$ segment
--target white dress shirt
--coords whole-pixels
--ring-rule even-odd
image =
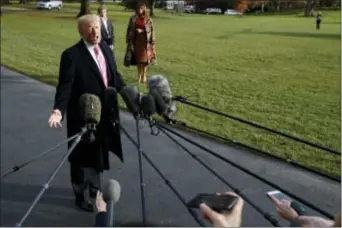
[[[107,33],[108,35],[109,33],[107,19],[103,17],[101,17],[101,19],[104,25],[105,29]]]
[[[94,60],[98,67],[101,73],[100,66],[100,65],[95,54],[95,53],[94,49],[95,45],[89,43],[84,40],[83,40],[87,48]],[[106,64],[107,65],[106,59],[105,58],[100,47],[98,45],[99,53],[104,60],[105,60]]]

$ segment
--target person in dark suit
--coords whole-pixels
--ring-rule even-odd
[[[56,127],[61,126],[61,122],[66,116],[67,124],[67,136],[70,137],[78,133],[85,124],[82,120],[79,109],[79,99],[82,94],[89,93],[98,96],[102,105],[100,123],[97,125],[95,134],[96,140],[91,143],[84,140],[75,148],[68,158],[70,166],[71,181],[75,196],[75,202],[77,206],[86,211],[93,212],[93,206],[91,202],[86,199],[85,190],[89,188],[89,198],[95,201],[97,191],[101,185],[101,173],[105,170],[109,170],[109,151],[114,153],[123,161],[123,157],[120,133],[118,126],[113,126],[107,116],[104,110],[104,96],[106,87],[114,87],[118,92],[126,85],[118,71],[114,55],[107,43],[101,40],[101,24],[99,15],[84,15],[78,19],[78,29],[82,38],[78,43],[67,49],[62,53],[61,58],[58,83],[56,90],[54,105],[49,121],[50,127]],[[118,105],[117,107],[117,117],[119,114]],[[73,142],[69,142],[69,149],[72,143]]]
[[[112,50],[114,50],[114,27],[112,23],[107,17],[107,10],[105,6],[103,5],[101,5],[98,9],[98,13],[101,19],[101,36],[103,40],[107,43]]]

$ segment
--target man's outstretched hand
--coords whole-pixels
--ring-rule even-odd
[[[50,128],[55,127],[53,128],[62,127],[61,123],[62,117],[62,115],[60,111],[56,109],[57,110],[53,110],[51,114],[48,122],[50,127]]]
[[[227,192],[221,195],[231,195],[236,196],[238,197],[238,201],[237,203],[231,211],[227,211],[225,212],[219,213],[213,210],[205,204],[200,204],[200,209],[205,219],[209,220],[215,228],[216,227],[238,227],[241,225],[242,219],[242,214],[244,202],[238,195],[232,192]]]

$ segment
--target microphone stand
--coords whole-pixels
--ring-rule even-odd
[[[32,204],[25,214],[21,219],[16,225],[16,227],[21,227],[24,221],[25,221],[44,193],[49,187],[50,184],[57,174],[61,168],[68,157],[81,140],[82,136],[88,131],[87,128],[82,128],[82,130],[77,136],[67,153],[63,158],[61,162],[54,171],[48,180],[43,186],[43,187],[39,193],[34,200]]]
[[[146,214],[145,197],[144,188],[145,186],[143,174],[142,163],[142,152],[140,136],[140,130],[139,126],[140,120],[139,121],[140,115],[138,114],[135,119],[136,121],[137,142],[138,155],[139,167],[140,186],[141,194],[142,215],[143,223],[144,227],[146,227]]]
[[[65,140],[53,147],[45,151],[33,158],[19,165],[14,166],[14,167],[3,175],[1,176],[0,180],[1,180],[9,175],[14,173],[18,171],[22,168],[28,165],[33,162],[38,160],[49,153],[55,150],[61,146],[78,137],[79,135],[79,133]]]

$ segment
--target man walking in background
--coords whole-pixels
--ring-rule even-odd
[[[102,40],[106,42],[111,49],[114,50],[114,28],[112,23],[107,17],[107,10],[105,6],[103,5],[101,5],[98,9],[98,13],[101,19],[101,32]]]

